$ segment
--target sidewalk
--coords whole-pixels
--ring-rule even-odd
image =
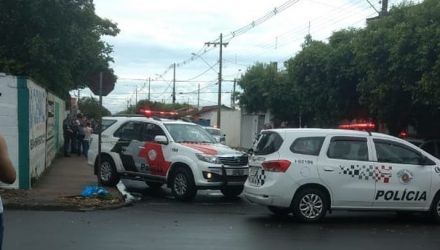
[[[43,174],[37,182],[30,190],[22,190],[0,189],[0,193],[5,209],[65,210],[82,210],[105,209],[116,208],[124,206],[124,199],[118,190],[113,187],[105,187],[106,190],[110,192],[111,196],[107,199],[91,198],[82,198],[80,195],[86,185],[97,185],[97,179],[92,170],[83,156],[72,155],[71,157],[64,157],[56,158],[52,164]]]

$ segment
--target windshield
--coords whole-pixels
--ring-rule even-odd
[[[171,135],[174,141],[179,142],[183,142],[204,143],[216,143],[215,139],[209,134],[206,130],[199,126],[194,124],[165,124],[165,126]]]

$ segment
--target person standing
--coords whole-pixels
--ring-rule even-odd
[[[70,157],[69,151],[69,147],[71,151],[71,142],[73,135],[73,131],[71,127],[70,120],[67,116],[66,118],[63,122],[63,128],[64,146],[64,156],[66,157]]]
[[[86,126],[84,129],[83,149],[83,153],[86,158],[88,157],[88,150],[89,148],[91,135],[93,131],[91,127],[91,123],[87,121]]]
[[[9,157],[8,152],[6,141],[2,135],[0,135],[0,181],[5,183],[10,184],[14,183],[16,179],[16,173],[12,163]],[[3,221],[3,205],[0,197],[0,250],[2,249],[3,235],[4,230]]]

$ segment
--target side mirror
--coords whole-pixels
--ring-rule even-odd
[[[166,136],[162,135],[157,135],[159,136],[155,136],[154,141],[160,144],[168,145],[166,144],[168,144],[168,140]]]
[[[252,148],[250,148],[247,152],[247,153],[249,156],[253,154],[254,153],[254,149]]]

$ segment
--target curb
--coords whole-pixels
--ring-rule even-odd
[[[5,210],[24,210],[47,211],[57,211],[80,212],[84,212],[102,210],[115,210],[126,206],[129,205],[124,203],[126,202],[121,202],[121,203],[113,205],[104,206],[96,207],[98,206],[88,207],[79,207],[70,205],[48,204],[19,204],[15,203],[5,204],[4,205]]]
[[[114,198],[110,200],[103,200],[96,198],[82,198],[78,195],[72,196],[64,196],[52,197],[48,199],[40,199],[30,198],[27,194],[23,196],[13,197],[2,197],[3,203],[3,207],[8,210],[26,210],[49,211],[72,211],[81,212],[101,210],[112,210],[121,208],[130,205],[125,202],[124,196],[116,189],[112,189],[115,190],[110,192]]]

